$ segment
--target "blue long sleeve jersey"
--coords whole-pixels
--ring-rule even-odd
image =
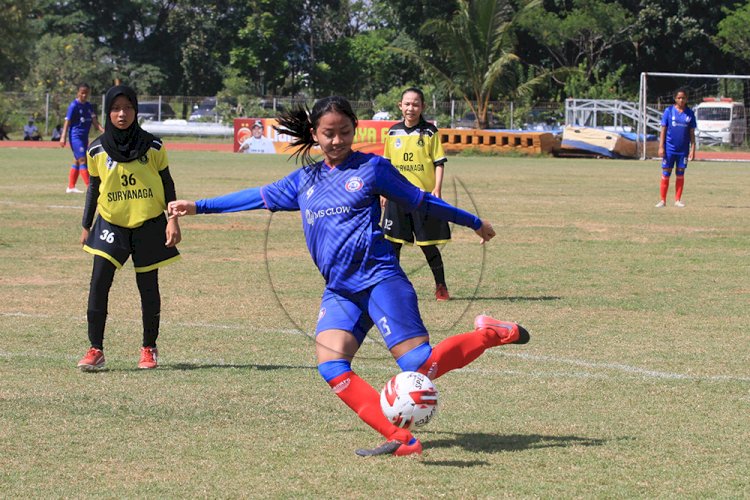
[[[387,160],[377,155],[354,152],[343,164],[332,168],[321,162],[303,167],[274,183],[196,202],[197,213],[220,213],[252,210],[265,208],[271,211],[300,211],[302,215],[302,226],[310,254],[330,289],[341,292],[355,293],[370,287],[389,277],[403,273],[390,243],[385,240],[379,224],[381,213],[379,197],[384,196],[411,211],[422,211],[438,218],[477,230],[483,224],[477,216],[457,208],[415,187]]]

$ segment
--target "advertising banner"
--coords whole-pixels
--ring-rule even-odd
[[[291,139],[288,135],[277,132],[274,127],[277,123],[276,119],[270,118],[235,118],[234,123],[234,152],[256,154],[290,154],[294,151],[289,147]],[[389,128],[398,121],[392,120],[360,120],[356,130],[353,147],[354,150],[379,154],[383,153],[383,144]]]

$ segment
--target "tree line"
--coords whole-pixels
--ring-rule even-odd
[[[480,120],[486,120],[487,102],[500,100],[561,101],[570,95],[579,98],[634,98],[642,71],[697,73],[747,73],[750,60],[750,1],[712,0],[217,0],[124,0],[116,2],[100,0],[4,0],[0,15],[0,90],[73,95],[76,82],[87,81],[100,94],[117,79],[134,87],[139,93],[153,95],[217,95],[235,99],[269,96],[316,97],[338,93],[354,100],[393,101],[395,89],[418,84],[440,100],[465,99]]]

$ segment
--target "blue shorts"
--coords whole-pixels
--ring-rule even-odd
[[[88,148],[88,137],[82,137],[71,135],[70,138],[70,146],[73,152],[74,158],[78,160],[86,157],[86,152]]]
[[[429,335],[419,313],[417,296],[412,284],[404,275],[397,275],[389,278],[370,288],[355,294],[344,294],[327,289],[323,293],[316,331],[316,335],[322,331],[336,329],[351,332],[361,345],[367,333],[375,323],[388,349],[410,338]]]
[[[687,168],[688,160],[687,161],[688,155],[686,154],[674,153],[666,153],[661,165],[663,172],[665,176],[669,176],[673,167],[683,170]]]

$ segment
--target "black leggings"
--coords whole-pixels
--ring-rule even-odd
[[[109,260],[99,256],[94,256],[94,260],[89,294],[87,315],[88,323],[88,336],[92,347],[103,349],[103,340],[108,308],[109,292],[114,279],[116,268]],[[143,273],[136,273],[136,280],[141,299],[141,303],[143,327],[143,347],[156,347],[156,341],[159,334],[160,308],[161,304],[158,280],[158,269]]]
[[[445,285],[444,265],[440,251],[437,245],[430,245],[426,246],[419,246],[423,253],[433,274],[436,285],[440,284]],[[395,242],[391,242],[395,251],[397,259],[400,260],[400,253],[403,245]]]

